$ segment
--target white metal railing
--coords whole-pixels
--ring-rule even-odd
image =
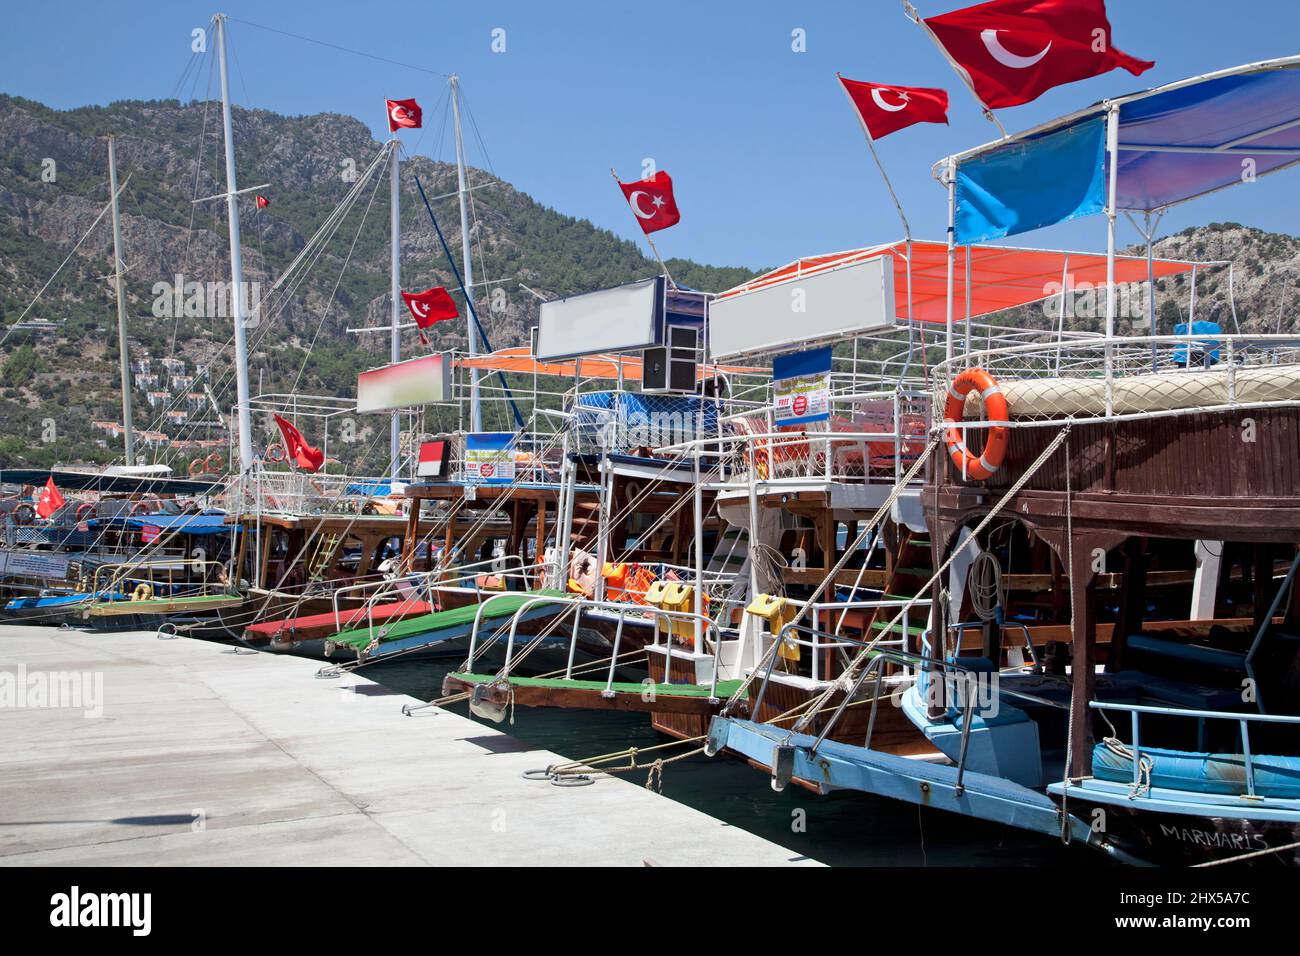
[[[1250,743],[1249,729],[1250,723],[1269,723],[1290,725],[1300,731],[1300,716],[1233,713],[1214,711],[1094,701],[1089,702],[1090,708],[1098,710],[1112,710],[1130,713],[1131,741],[1129,745],[1133,753],[1133,783],[1135,787],[1141,786],[1144,769],[1140,729],[1140,717],[1145,714],[1190,718],[1198,721],[1213,720],[1232,721],[1238,723],[1244,765],[1247,796],[1253,799],[1256,795],[1256,789],[1254,757]]]
[[[576,596],[540,596],[529,599],[513,612],[508,633],[504,663],[497,675],[498,679],[508,678],[514,659],[513,651],[521,618],[533,608],[550,604],[573,609],[574,621],[570,635],[564,680],[572,679],[582,614],[584,610],[598,609],[616,612],[619,616],[612,648],[605,693],[611,693],[625,621],[629,613],[654,622],[654,637],[646,649],[662,649],[665,655],[665,683],[669,683],[673,640],[672,629],[658,626],[663,619],[692,625],[696,634],[695,654],[705,654],[709,643],[707,635],[713,634],[712,670],[709,701],[717,703],[717,685],[723,640],[718,622],[700,613],[662,609],[654,606],[631,605],[621,602],[595,600]],[[471,633],[467,670],[471,673],[478,651],[478,637],[484,612],[492,598],[479,606]],[[659,643],[661,632],[665,642]]]

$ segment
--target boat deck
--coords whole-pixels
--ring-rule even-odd
[[[469,605],[408,618],[372,631],[369,626],[341,632],[331,640],[337,645],[363,652],[370,650],[369,657],[376,658],[391,647],[392,652],[469,635],[480,609],[479,603]],[[566,597],[563,591],[544,591],[512,593],[502,591],[503,597],[493,597],[483,613],[483,620],[499,620],[511,617],[532,599],[542,597]],[[566,605],[544,604],[535,607],[524,615],[530,618],[540,615],[550,615],[566,609]],[[371,643],[377,643],[377,649],[371,649]]]
[[[505,679],[510,689],[501,688],[502,703],[512,702],[520,706],[527,706],[709,715],[718,711],[724,701],[740,687],[741,680],[718,681],[715,697],[711,697],[711,686],[683,683],[615,682],[611,685],[605,680],[584,680],[557,678],[523,677],[512,675]],[[467,691],[478,685],[499,683],[493,674],[450,673],[444,683],[444,694]]]
[[[352,674],[334,682],[315,679],[316,662],[275,654],[234,653],[216,644],[184,638],[159,641],[151,631],[105,635],[13,624],[0,631],[0,671],[50,676],[83,673],[102,677],[102,717],[90,717],[82,708],[17,708],[6,711],[7,743],[0,757],[0,800],[7,824],[0,831],[0,865],[644,865],[809,865],[813,861],[643,788],[641,781],[598,776],[592,786],[567,789],[521,778],[521,772],[589,754],[560,755],[539,750],[456,713],[432,707],[405,718],[400,708],[420,702]]]
[[[243,637],[251,642],[269,642],[281,637],[291,641],[303,641],[328,637],[345,629],[351,629],[372,621],[382,624],[408,617],[433,613],[435,609],[429,602],[415,600],[404,600],[357,608],[341,609],[336,617],[333,611],[254,623],[245,628]]]

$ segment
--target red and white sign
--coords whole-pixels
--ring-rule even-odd
[[[419,450],[419,459],[417,467],[417,477],[443,477],[445,472],[446,442],[442,440],[436,440],[422,443]]]
[[[794,415],[801,417],[807,413],[808,402],[806,396],[802,394],[795,394],[791,401],[791,410]]]

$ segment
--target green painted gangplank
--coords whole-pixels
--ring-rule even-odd
[[[367,660],[437,644],[470,635],[482,604],[473,604],[457,608],[417,616],[391,623],[377,624],[372,631],[369,626],[342,631],[328,640],[339,646],[366,653]],[[541,597],[572,597],[565,592],[557,590],[540,590],[529,592],[498,592],[485,599],[482,620],[496,621],[513,616],[528,602]],[[520,616],[521,621],[563,613],[573,605],[545,602],[532,606]],[[372,648],[372,638],[378,640]]]

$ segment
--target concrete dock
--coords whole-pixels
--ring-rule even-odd
[[[644,789],[644,776],[598,777],[591,787],[562,788],[521,778],[521,772],[564,760],[450,711],[432,709],[404,718],[400,707],[414,700],[355,675],[321,681],[315,661],[271,654],[233,654],[220,645],[191,639],[159,640],[154,633],[99,634],[0,623],[0,863],[8,865],[810,865],[796,853]]]

